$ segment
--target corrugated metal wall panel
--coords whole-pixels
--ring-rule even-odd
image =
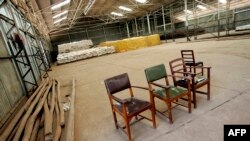
[[[7,94],[4,87],[1,78],[0,81],[0,121],[6,113],[11,109],[11,106],[7,96]]]
[[[1,120],[1,119],[7,112],[11,110],[12,106],[23,96],[24,92],[21,85],[20,79],[19,79],[15,69],[11,60],[9,59],[5,59],[0,61],[0,122]],[[4,40],[2,35],[0,32],[0,56],[3,57],[9,56],[9,54],[6,48],[6,43],[5,45]]]

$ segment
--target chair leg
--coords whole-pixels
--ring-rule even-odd
[[[153,128],[156,128],[156,122],[155,117],[156,113],[155,104],[154,97],[151,93],[150,97],[151,105],[152,103],[151,110],[152,116]]]
[[[196,91],[193,87],[192,94],[193,92],[193,98],[194,108],[197,108],[196,93]]]
[[[116,129],[118,129],[118,126],[116,114],[113,110],[113,116]]]
[[[204,71],[205,70],[201,69],[202,71],[202,75],[204,75]],[[203,63],[202,61],[201,67],[203,67]]]
[[[207,85],[207,100],[210,100],[210,80]]]
[[[153,105],[152,104],[151,110],[152,116],[153,128],[156,128],[156,124],[155,115],[155,109]]]
[[[188,98],[188,112],[191,113],[191,93],[189,93]]]
[[[130,120],[126,118],[124,118],[127,130],[127,133],[129,141],[131,141],[131,135],[130,126],[129,122]]]
[[[169,101],[167,102],[166,102],[168,110],[169,123],[170,121],[171,125],[173,123],[172,114],[172,109],[171,102]]]

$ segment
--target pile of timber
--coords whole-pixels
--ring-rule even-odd
[[[18,140],[27,141],[34,141],[39,140],[52,141],[56,141],[60,140],[62,128],[65,124],[64,115],[64,111],[62,105],[60,93],[60,82],[53,79],[47,78],[43,79],[40,85],[33,94],[32,94],[24,105],[17,113],[0,136],[0,141],[20,141]],[[41,133],[41,137],[37,135]]]

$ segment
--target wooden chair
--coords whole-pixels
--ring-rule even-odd
[[[189,82],[187,77],[186,79],[187,81],[187,89],[181,88],[182,87],[177,87],[170,85],[167,77],[172,75],[167,75],[164,63],[159,65],[155,66],[145,69],[145,73],[150,91],[152,95],[153,99],[153,105],[155,105],[154,99],[155,97],[158,98],[166,103],[167,107],[167,110],[168,114],[167,115],[163,114],[167,111],[164,112],[162,112],[156,109],[156,111],[163,115],[168,117],[171,124],[172,122],[173,124],[172,111],[172,103],[183,106],[188,107],[188,112],[191,113],[191,95]],[[187,97],[188,101],[188,104],[186,105],[176,102],[179,101],[177,100],[183,97]],[[164,84],[160,84],[160,82],[162,79]],[[184,78],[186,77],[182,77],[180,78]],[[171,76],[174,77],[176,76]]]
[[[128,136],[129,141],[131,141],[130,120],[131,121],[134,116],[136,118],[135,122],[131,123],[132,124],[143,119],[151,120],[153,124],[153,128],[157,127],[156,126],[155,119],[155,110],[151,102],[146,101],[135,98],[133,92],[132,88],[137,88],[145,90],[148,90],[148,88],[141,87],[137,86],[131,86],[129,78],[127,73],[123,73],[125,74],[118,75],[104,80],[107,91],[109,98],[113,114],[115,125],[117,129],[127,129],[127,131],[123,130]],[[125,99],[121,99],[113,95],[124,90],[128,90],[130,94],[130,97]],[[117,120],[116,113],[120,114],[123,119],[124,119],[125,124],[126,125],[122,127],[122,126],[118,124]],[[151,110],[152,115],[152,119],[150,119],[144,116],[143,116],[139,114],[143,112],[148,109]]]
[[[186,66],[190,66],[189,69],[190,72],[196,73],[196,67],[190,67],[193,66],[203,66],[203,62],[201,61],[197,61],[196,63],[193,50],[181,50],[181,54],[183,59]]]
[[[191,90],[193,94],[192,99],[192,103],[194,103],[194,108],[198,107],[197,106],[196,97],[196,93],[198,93],[207,95],[207,100],[210,100],[210,71],[211,67],[196,66],[186,66],[184,62],[183,58],[177,58],[179,59],[175,59],[169,62],[170,68],[172,75],[176,75],[189,77],[193,78],[191,80]],[[183,79],[176,79],[176,77],[172,77],[173,81],[175,86],[178,86],[186,88],[188,87],[187,82],[187,80]],[[188,71],[186,70],[190,67],[191,68],[200,69],[202,70],[198,73],[191,73]],[[207,85],[207,92],[200,91],[196,90],[200,88],[204,86]],[[204,71],[206,71],[206,75],[205,76]]]

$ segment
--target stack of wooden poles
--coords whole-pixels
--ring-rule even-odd
[[[62,127],[65,125],[64,112],[62,105],[61,97],[60,92],[60,82],[54,79],[47,78],[43,79],[40,85],[36,90],[29,98],[25,104],[20,109],[8,125],[0,137],[0,141],[18,141],[20,140],[25,141],[34,141],[38,140],[53,141],[58,141],[61,136]],[[41,136],[37,136],[39,132],[43,132]]]

